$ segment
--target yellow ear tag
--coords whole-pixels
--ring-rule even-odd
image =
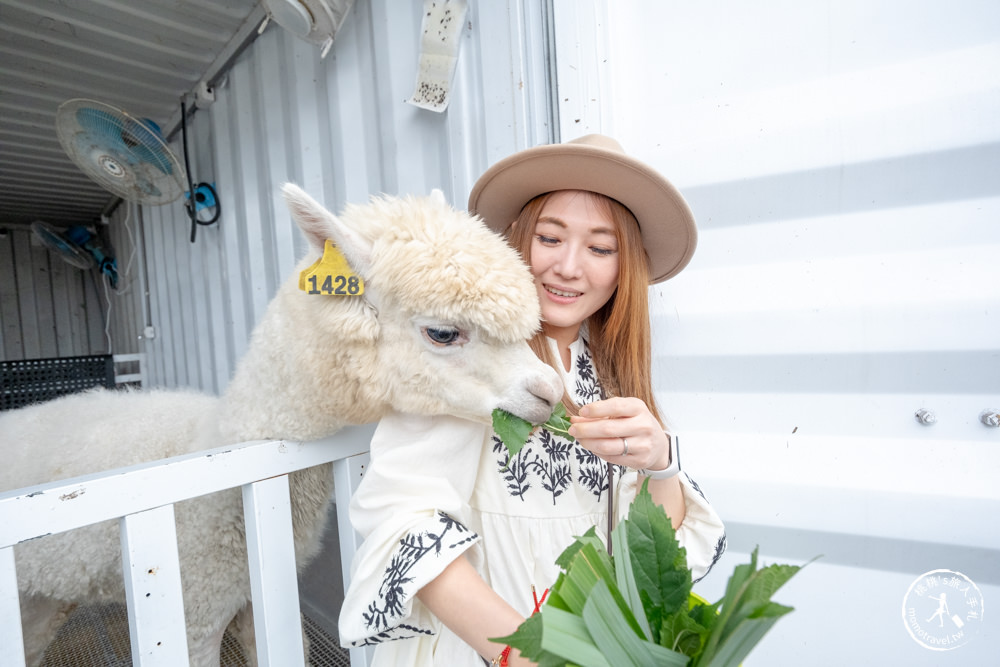
[[[346,259],[332,241],[327,239],[325,243],[323,256],[307,269],[300,273],[299,282],[299,289],[310,294],[317,294],[351,296],[356,296],[364,293],[364,280],[352,270]]]

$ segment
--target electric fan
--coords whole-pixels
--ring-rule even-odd
[[[85,270],[93,268],[96,264],[93,256],[78,243],[72,240],[65,234],[53,226],[41,221],[33,221],[30,226],[32,231],[42,244],[73,266]]]
[[[118,280],[117,264],[112,252],[93,234],[85,227],[78,225],[70,227],[63,231],[38,219],[30,224],[31,230],[44,246],[58,255],[69,264],[83,270],[98,268],[107,278],[112,288],[117,290]]]
[[[56,128],[61,145],[71,159],[92,179],[108,191],[128,201],[151,205],[162,205],[178,199],[186,190],[186,177],[184,169],[165,142],[156,123],[148,119],[138,119],[122,110],[97,101],[77,98],[66,101],[57,109]]]

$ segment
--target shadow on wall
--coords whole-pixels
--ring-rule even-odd
[[[956,149],[741,180],[684,188],[684,196],[694,211],[712,211],[712,216],[698,216],[699,227],[703,230],[749,223],[754,223],[980,198],[1000,195],[1000,142]]]

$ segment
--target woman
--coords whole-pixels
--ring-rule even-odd
[[[614,139],[593,134],[570,142],[525,150],[495,164],[477,181],[468,207],[509,240],[531,266],[541,306],[542,330],[531,343],[537,354],[563,375],[575,443],[539,428],[513,459],[489,427],[453,418],[392,415],[381,421],[372,443],[372,464],[351,505],[352,524],[366,538],[354,561],[352,579],[340,617],[341,641],[346,645],[378,644],[376,665],[476,665],[499,660],[502,647],[488,638],[509,635],[535,609],[535,597],[556,581],[558,555],[592,525],[606,538],[609,522],[625,515],[639,483],[649,477],[649,491],[671,518],[696,579],[705,575],[726,545],[722,524],[695,484],[680,470],[676,439],[669,435],[657,410],[650,377],[650,334],[647,287],[676,275],[689,262],[696,243],[695,223],[681,195],[658,172],[627,156]],[[513,651],[509,665],[532,664]]]

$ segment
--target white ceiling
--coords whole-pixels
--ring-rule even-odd
[[[123,109],[135,117],[153,119],[168,139],[179,130],[182,98],[198,90],[200,81],[213,85],[236,55],[255,38],[265,13],[258,0],[0,0],[0,226],[24,225],[38,219],[58,225],[95,223],[116,198],[87,177],[65,154],[55,132],[56,109],[66,100],[83,96]],[[187,97],[189,110],[194,97]]]

